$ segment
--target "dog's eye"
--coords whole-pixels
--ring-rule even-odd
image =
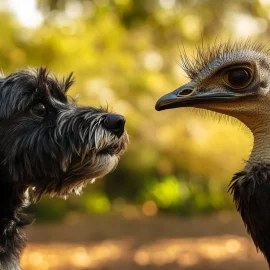
[[[34,105],[31,110],[32,113],[37,116],[43,117],[47,115],[47,110],[44,104],[40,103],[38,103]]]

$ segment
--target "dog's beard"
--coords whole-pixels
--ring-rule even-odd
[[[117,165],[119,160],[119,156],[117,155],[104,154],[100,154],[95,156],[95,158],[87,159],[87,158],[82,162],[76,163],[72,166],[70,176],[64,179],[60,188],[55,188],[51,191],[47,189],[45,192],[52,196],[67,198],[68,195],[74,193],[77,195],[81,194],[84,187],[89,183],[93,183],[97,178],[101,178],[115,169]],[[76,175],[76,179],[74,181],[74,175]]]
[[[128,135],[125,133],[119,138],[105,129],[101,126],[98,126],[95,131],[90,134],[80,135],[82,140],[85,141],[85,136],[89,139],[88,143],[80,145],[80,147],[71,144],[72,151],[63,156],[60,162],[61,173],[58,179],[49,181],[42,185],[33,186],[32,191],[33,196],[38,199],[45,193],[54,196],[66,198],[70,193],[80,194],[85,186],[90,182],[94,182],[96,178],[100,178],[104,176],[115,169],[121,156],[125,152],[128,142]]]

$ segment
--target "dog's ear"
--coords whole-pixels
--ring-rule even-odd
[[[69,77],[63,78],[62,86],[62,90],[63,88],[64,93],[68,93],[67,92],[71,86],[72,86],[75,81],[73,74],[73,72],[72,72],[67,76]]]
[[[49,72],[48,71],[46,67],[41,67],[36,70],[37,75],[37,87],[39,87],[43,89],[47,89],[48,87],[48,82],[50,85],[50,81],[52,83],[54,82],[52,81],[57,82],[58,86],[63,93],[67,93],[68,89],[72,86],[75,81],[73,74],[73,72],[72,72],[66,77],[60,80],[53,74]]]
[[[41,67],[37,69],[36,72],[37,76],[36,74],[37,80],[37,88],[40,89],[47,89],[47,84],[48,72],[46,68],[47,67]]]

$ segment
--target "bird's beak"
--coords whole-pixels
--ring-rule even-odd
[[[200,107],[201,104],[210,104],[214,103],[232,101],[232,99],[236,99],[239,97],[236,93],[230,92],[226,93],[218,92],[199,92],[195,91],[193,87],[188,84],[180,87],[172,92],[165,95],[160,98],[157,102],[155,107],[157,111],[158,111],[180,107]]]

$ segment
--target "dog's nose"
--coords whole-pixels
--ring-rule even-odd
[[[125,119],[122,115],[114,114],[110,114],[105,118],[104,123],[105,127],[114,133],[115,135],[120,136],[123,134],[124,130],[125,123]]]

